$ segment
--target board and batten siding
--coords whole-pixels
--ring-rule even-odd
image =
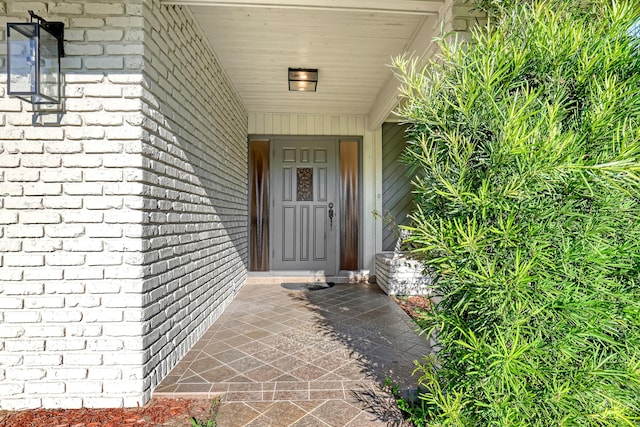
[[[384,123],[382,129],[382,214],[385,219],[383,227],[383,251],[395,251],[398,240],[398,232],[397,225],[406,225],[406,219],[413,207],[411,191],[412,192],[411,179],[408,175],[406,166],[399,161],[406,144],[405,132],[408,126],[395,123]]]
[[[361,265],[363,270],[369,270],[373,273],[375,253],[382,250],[382,221],[374,215],[374,211],[380,212],[382,208],[381,202],[382,176],[382,127],[373,130],[369,130],[368,118],[364,115],[285,114],[265,113],[249,113],[249,135],[279,135],[361,137],[363,142],[361,155],[362,185]]]

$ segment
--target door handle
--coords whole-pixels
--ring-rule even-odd
[[[333,220],[334,215],[334,211],[333,209],[334,205],[331,201],[328,205],[329,211],[328,209],[328,214],[330,222],[330,230],[332,230]]]

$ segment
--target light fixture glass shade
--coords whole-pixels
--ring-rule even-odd
[[[315,92],[317,90],[318,76],[318,69],[299,69],[289,68],[288,73],[289,91],[311,91]]]
[[[38,23],[7,23],[8,58],[7,63],[7,91],[8,95],[17,97],[33,104],[55,104],[60,102],[61,83],[60,68],[60,46],[59,39],[47,29]]]

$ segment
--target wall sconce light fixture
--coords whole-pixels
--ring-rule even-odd
[[[318,69],[289,68],[288,71],[288,75],[289,91],[310,91],[315,92],[317,88],[318,78]]]
[[[30,11],[31,22],[7,23],[7,42],[8,46],[7,65],[7,92],[9,96],[14,96],[33,104],[59,104],[61,99],[61,81],[60,58],[64,56],[64,22],[49,22]]]

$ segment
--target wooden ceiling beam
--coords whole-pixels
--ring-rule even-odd
[[[445,0],[161,0],[161,4],[170,5],[216,6],[281,8],[315,10],[346,11],[412,14],[430,15],[438,13]]]

